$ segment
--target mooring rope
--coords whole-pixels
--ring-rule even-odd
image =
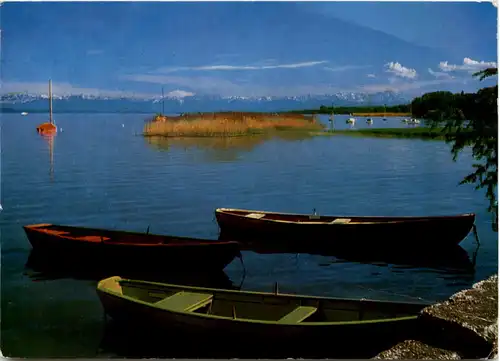
[[[242,255],[241,250],[238,256],[238,258],[239,258],[243,268],[244,274],[246,274],[246,268],[244,264],[243,257],[243,253]]]
[[[243,256],[240,250],[240,253],[238,257],[239,258],[243,268],[243,275],[240,284],[238,288],[238,290],[241,290],[244,281],[246,277],[246,268],[244,264],[243,257]]]
[[[477,227],[475,223],[473,223],[473,232],[475,236],[477,244],[480,245],[480,241],[477,230]]]

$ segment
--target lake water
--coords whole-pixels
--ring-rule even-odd
[[[145,115],[85,114],[55,114],[56,123],[61,129],[51,144],[35,132],[36,125],[46,120],[46,114],[21,115],[2,114],[1,169],[2,310],[1,337],[3,355],[15,357],[86,357],[123,355],[118,346],[105,346],[106,328],[100,303],[95,292],[96,280],[40,275],[25,265],[31,248],[21,225],[46,222],[139,231],[145,231],[149,225],[151,232],[217,239],[218,231],[213,212],[216,207],[227,207],[308,213],[314,208],[321,214],[364,215],[432,215],[475,212],[481,245],[478,250],[472,234],[460,244],[476,264],[474,270],[450,269],[439,267],[412,267],[388,263],[351,262],[331,256],[311,255],[243,253],[244,266],[237,259],[224,270],[230,281],[244,289],[271,291],[275,281],[283,292],[344,297],[402,300],[441,300],[497,271],[498,261],[497,234],[491,230],[491,216],[485,212],[488,204],[483,191],[475,191],[471,185],[458,186],[458,182],[472,169],[470,155],[465,154],[453,163],[449,146],[443,142],[411,139],[382,139],[341,136],[329,137],[289,137],[266,139],[261,137],[222,139],[146,139],[138,135],[144,124]],[[397,117],[385,122],[374,116],[374,127],[405,127]],[[336,116],[336,128],[346,128],[345,117]],[[369,127],[362,120],[355,127]]]

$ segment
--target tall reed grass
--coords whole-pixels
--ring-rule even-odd
[[[289,130],[321,130],[325,126],[316,121],[316,117],[299,114],[257,113],[233,112],[226,112],[224,113],[203,113],[185,114],[177,117],[157,116],[151,121],[147,123],[144,128],[144,135],[149,136],[190,137],[194,137],[235,136],[265,133],[270,131]]]

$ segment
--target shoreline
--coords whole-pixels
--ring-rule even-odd
[[[372,359],[393,359],[496,359],[498,354],[498,274],[496,273],[476,283],[470,287],[454,294],[446,300],[431,305],[422,310],[419,315],[419,331],[414,339],[410,339],[395,345],[391,348],[380,353]]]
[[[302,135],[306,137],[327,136],[341,136],[364,137],[381,138],[404,139],[438,140],[442,141],[446,140],[446,133],[443,132],[444,128],[430,128],[426,127],[404,128],[375,128],[330,130],[325,128],[321,129],[317,129],[291,127],[278,129],[274,128],[270,129],[251,129],[244,132],[208,133],[201,133],[192,132],[185,134],[164,134],[151,132],[147,133],[137,134],[146,138],[157,137],[174,139],[191,138],[195,139],[214,138],[239,138],[261,136],[268,136],[272,137],[277,136],[298,135]]]
[[[445,134],[442,128],[414,127],[416,128],[384,128],[352,129],[330,130],[324,132],[330,135],[340,135],[364,137],[389,138],[397,138],[401,139],[408,138],[434,140],[445,140]]]

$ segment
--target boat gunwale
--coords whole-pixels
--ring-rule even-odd
[[[126,300],[133,303],[139,304],[165,312],[193,317],[244,323],[292,327],[310,327],[314,326],[318,327],[356,325],[408,321],[417,319],[418,315],[367,320],[327,322],[278,323],[278,320],[274,321],[260,320],[240,318],[234,318],[230,316],[224,316],[198,313],[187,311],[180,311],[162,308],[153,304],[123,294],[119,294],[104,286],[107,282],[116,282],[121,286],[121,281],[137,284],[160,286],[164,288],[170,287],[184,290],[213,292],[215,298],[215,293],[242,294],[276,297],[297,298],[297,299],[304,298],[309,300],[344,301],[356,303],[369,302],[375,303],[380,302],[391,304],[416,305],[421,305],[422,309],[430,305],[426,303],[419,303],[388,301],[365,299],[356,299],[315,296],[298,295],[281,293],[277,294],[266,292],[229,290],[171,284],[149,281],[126,279],[117,276],[113,276],[99,281],[96,291],[105,293],[113,297]]]
[[[132,231],[112,230],[88,227],[70,226],[61,225],[49,223],[41,223],[39,224],[32,224],[23,226],[24,229],[42,235],[78,242],[94,244],[101,243],[108,245],[127,246],[158,247],[162,246],[169,247],[191,247],[214,246],[214,245],[225,246],[232,245],[239,248],[239,243],[235,241],[230,241],[212,240],[180,236],[173,236],[149,233],[148,234],[139,232]],[[126,242],[103,240],[99,242],[94,242],[69,235],[55,234],[46,228],[51,226],[69,228],[86,231],[105,232],[118,235],[118,236],[122,234],[130,236],[147,237],[155,237],[175,240],[171,243],[150,243]]]
[[[234,212],[244,212],[262,214],[281,215],[286,217],[289,216],[299,216],[303,217],[309,215],[298,213],[288,213],[258,210],[253,210],[230,208],[216,208],[215,214],[221,214],[244,219],[248,221],[262,222],[279,223],[294,224],[306,226],[316,226],[320,225],[337,226],[347,226],[376,225],[411,223],[418,223],[436,220],[446,220],[471,219],[474,225],[476,214],[472,212],[445,216],[397,216],[393,217],[385,216],[352,216],[346,215],[342,216],[328,215],[323,215],[323,217],[344,219],[345,218],[349,218],[359,220],[359,221],[344,223],[331,223],[331,221],[308,222],[294,221],[275,219],[267,219],[261,218],[255,219],[246,217],[246,215],[233,213]],[[386,219],[390,219],[394,218],[398,220],[387,221]],[[365,219],[370,219],[374,221],[362,221]]]

